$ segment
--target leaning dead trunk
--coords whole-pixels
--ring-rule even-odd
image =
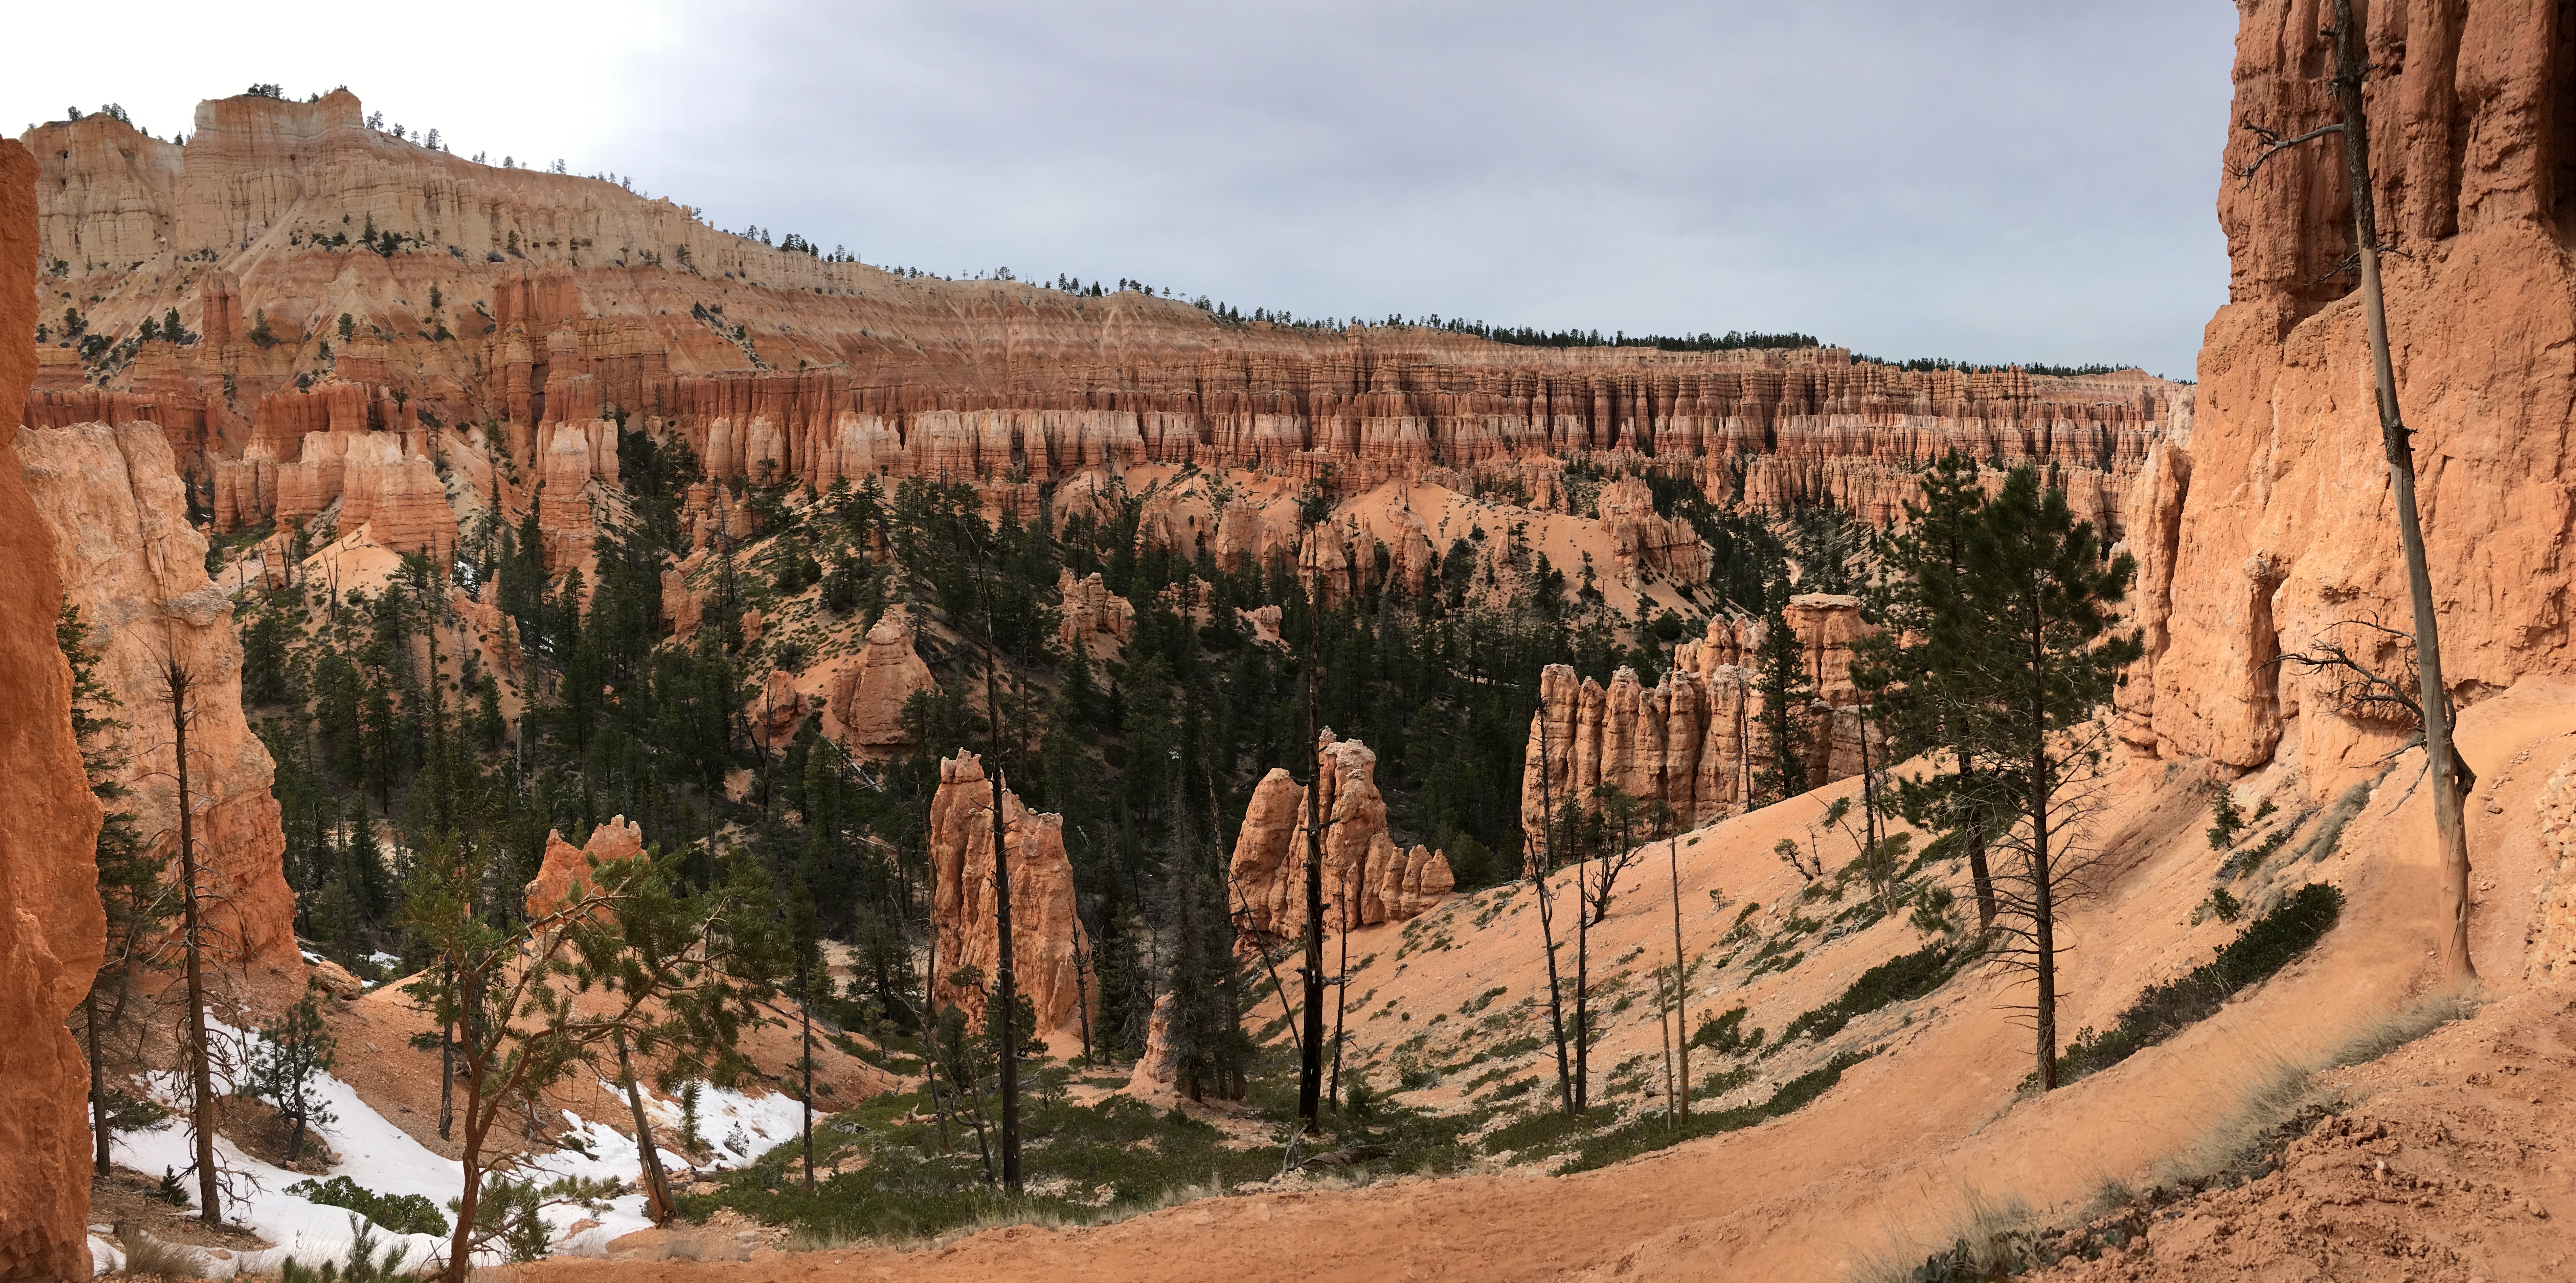
[[[2421,527],[2409,430],[2402,422],[2394,384],[2381,283],[2362,84],[2366,68],[2349,0],[2335,0],[2336,89],[2340,105],[2363,307],[2372,362],[2377,405],[2407,574],[2414,625],[2427,769],[2437,786],[2432,790],[2440,870],[2439,898],[2442,926],[2436,948],[2442,983],[2455,989],[2476,983],[2468,936],[2470,866],[2465,833],[2466,771],[2457,763],[2438,635],[2438,618]]]

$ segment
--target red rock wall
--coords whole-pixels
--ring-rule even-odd
[[[105,925],[96,890],[94,848],[101,810],[88,791],[69,719],[70,675],[53,635],[61,588],[50,551],[53,537],[6,450],[19,431],[13,415],[0,417],[0,542],[11,554],[0,558],[0,778],[9,781],[9,805],[0,808],[0,977],[0,1106],[0,1244],[0,1279],[88,1278],[91,1264],[87,1243],[90,1137],[84,1106],[88,1071],[64,1020],[85,993],[102,958]],[[29,339],[35,324],[36,163],[22,146],[0,140],[0,406],[20,404],[35,373]]]
[[[190,779],[200,857],[209,873],[211,920],[227,951],[254,962],[294,962],[293,895],[283,878],[281,813],[271,790],[274,766],[264,744],[249,729],[241,707],[241,650],[231,621],[231,604],[204,571],[207,540],[189,525],[174,457],[163,435],[149,422],[113,426],[94,424],[20,431],[11,460],[49,531],[62,592],[92,627],[101,678],[120,700],[129,808],[175,868],[177,810],[164,663],[174,656],[196,676],[190,728]]]
[[[2386,0],[2367,6],[2370,125],[2379,227],[2404,255],[2385,261],[2387,312],[2401,407],[2411,428],[2447,673],[2457,698],[2473,701],[2526,675],[2576,672],[2570,640],[2571,429],[2576,429],[2576,274],[2566,255],[2576,204],[2576,16],[2544,0]],[[2386,739],[2324,709],[2319,687],[2267,661],[2345,619],[2410,620],[2354,274],[2336,269],[2352,245],[2342,144],[2331,139],[2273,157],[2250,183],[2223,179],[2217,201],[2231,256],[2230,299],[2206,328],[2197,419],[2172,465],[2144,475],[2140,523],[2161,535],[2141,585],[2151,672],[2127,732],[2160,752],[2250,766],[2295,748],[2309,789],[2328,796],[2387,749]],[[2321,6],[2311,0],[2252,0],[2241,6],[2232,118],[2301,133],[2333,119]],[[2223,163],[2231,173],[2256,153],[2241,131],[2228,139]]]

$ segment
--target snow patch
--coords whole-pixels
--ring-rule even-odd
[[[316,1130],[341,1159],[322,1177],[308,1177],[246,1155],[228,1138],[216,1138],[220,1165],[249,1179],[244,1198],[227,1211],[227,1219],[250,1228],[277,1247],[204,1258],[207,1278],[276,1274],[288,1256],[308,1265],[346,1261],[357,1225],[368,1224],[355,1213],[285,1192],[294,1182],[344,1176],[381,1195],[424,1195],[450,1219],[463,1182],[462,1164],[431,1151],[370,1107],[351,1086],[334,1076],[322,1075],[318,1095],[337,1117],[333,1124]],[[720,1132],[718,1168],[743,1165],[801,1134],[801,1107],[786,1096],[755,1097],[709,1085],[701,1090],[701,1130]],[[587,1153],[567,1147],[533,1157],[525,1173],[545,1181],[571,1175],[639,1185],[640,1160],[637,1142],[608,1126],[565,1111],[568,1126]],[[548,1207],[541,1214],[555,1237],[549,1254],[600,1256],[610,1240],[651,1225],[641,1192],[618,1196],[598,1215],[579,1207]],[[159,1127],[115,1136],[115,1161],[146,1174],[187,1169],[194,1160],[184,1119],[176,1114]],[[398,1266],[414,1270],[445,1257],[446,1236],[397,1235],[378,1227],[378,1252],[399,1243]],[[167,1106],[186,1100],[185,1084],[176,1074],[149,1078],[148,1093]],[[647,1113],[657,1127],[677,1130],[679,1105],[646,1093]],[[261,1037],[209,1020],[209,1036],[251,1048]],[[122,1252],[94,1237],[91,1252],[101,1273],[122,1266]],[[661,1149],[666,1170],[689,1169],[688,1160]],[[233,1083],[219,1070],[215,1088],[228,1094]],[[486,1253],[477,1264],[499,1264]]]

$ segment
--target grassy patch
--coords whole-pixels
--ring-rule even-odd
[[[1585,1141],[1558,1174],[1590,1170],[1694,1138],[1741,1130],[1796,1111],[1831,1089],[1846,1069],[1877,1053],[1874,1049],[1839,1054],[1823,1066],[1783,1084],[1762,1104],[1694,1114],[1686,1126],[1677,1126],[1665,1115],[1644,1116]]]
[[[2273,975],[2319,940],[2336,923],[2345,899],[2331,884],[2309,883],[2251,924],[2213,960],[2184,977],[2148,988],[2108,1032],[2084,1029],[2056,1062],[2061,1085],[2117,1063],[2215,1013],[2231,996]]]

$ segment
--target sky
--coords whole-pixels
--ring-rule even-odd
[[[1609,333],[1804,332],[1885,359],[2128,364],[2191,378],[2202,327],[2225,298],[2227,263],[2213,211],[2229,105],[2234,7],[2212,0],[2117,5],[2096,0],[1600,0],[1594,3],[940,0],[936,3],[488,3],[341,7],[307,22],[275,8],[124,0],[112,12],[58,4],[12,20],[13,44],[88,55],[35,57],[0,82],[0,125],[12,129],[115,101],[155,136],[192,129],[195,102],[273,81],[297,98],[345,84],[390,124],[439,129],[451,151],[628,176],[637,190],[700,207],[718,227],[793,232],[873,263],[961,276],[1006,266],[1023,279],[1139,280],[1178,294],[1313,318],[1449,317]]]

